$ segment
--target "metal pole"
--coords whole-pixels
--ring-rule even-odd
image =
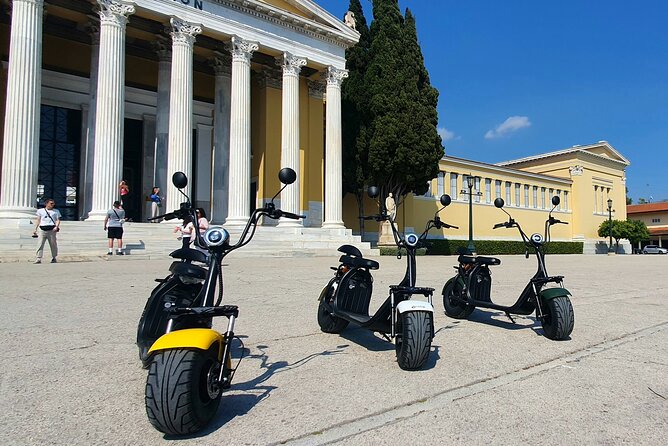
[[[469,187],[468,195],[469,197],[469,240],[467,248],[468,254],[475,254],[475,247],[473,241],[473,227],[472,204],[472,188],[473,184],[467,184]]]
[[[613,252],[612,243],[612,229],[611,214],[612,208],[610,207],[608,207],[609,215],[609,248],[608,252]]]

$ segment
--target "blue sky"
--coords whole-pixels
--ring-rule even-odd
[[[400,9],[410,8],[416,19],[419,38],[432,83],[439,91],[439,126],[448,155],[492,163],[606,140],[632,163],[627,172],[627,186],[635,204],[640,196],[655,201],[668,198],[668,31],[668,1],[580,0],[541,1],[529,0],[399,0]],[[349,0],[315,0],[336,17],[342,18],[348,8]],[[367,21],[372,19],[371,0],[361,0]]]

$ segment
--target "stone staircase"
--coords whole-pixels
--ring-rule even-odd
[[[59,261],[119,260],[124,258],[147,259],[166,259],[170,252],[180,247],[181,243],[173,232],[176,222],[157,224],[129,222],[125,224],[123,240],[127,257],[107,256],[107,240],[102,221],[87,222],[71,221],[63,221],[58,235]],[[247,257],[270,256],[282,257],[337,256],[336,249],[343,244],[351,244],[356,246],[366,255],[377,255],[379,251],[371,248],[369,243],[362,242],[359,236],[353,236],[351,229],[327,229],[302,227],[280,228],[272,226],[258,226],[255,235],[249,244],[230,254],[230,257]],[[0,226],[0,263],[13,262],[28,262],[34,260],[37,240],[31,237],[33,225],[23,221],[10,224],[5,223]],[[233,243],[237,241],[241,234],[241,229],[228,229]],[[44,261],[51,257],[48,242],[45,246]]]

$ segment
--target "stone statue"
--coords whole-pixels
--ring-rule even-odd
[[[347,11],[344,17],[344,24],[350,28],[354,30],[356,30],[356,23],[354,13],[351,11]]]
[[[396,204],[392,193],[389,193],[385,201],[385,205],[386,211],[389,217],[389,222],[393,222],[395,221],[396,213]]]

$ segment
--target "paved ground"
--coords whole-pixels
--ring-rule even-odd
[[[551,273],[566,275],[566,286],[572,291],[576,322],[572,339],[560,342],[547,340],[532,317],[518,319],[515,326],[497,311],[476,311],[468,321],[456,321],[444,316],[440,300],[435,300],[437,333],[426,370],[405,373],[397,367],[392,346],[369,332],[349,328],[340,336],[320,333],[315,318],[318,293],[330,275],[336,255],[329,258],[230,258],[226,270],[226,302],[241,306],[237,330],[250,354],[243,362],[212,426],[199,436],[179,441],[180,445],[301,444],[501,444],[539,442],[543,444],[668,444],[668,256],[552,256],[548,260]],[[144,408],[145,371],[140,368],[134,343],[136,323],[155,278],[164,275],[169,261],[129,261],[46,264],[0,264],[0,438],[3,445],[148,445],[168,443],[147,421]],[[494,291],[498,301],[511,303],[535,268],[532,258],[502,257],[502,265],[494,268]],[[454,257],[418,258],[418,285],[439,288],[453,272]],[[404,262],[384,256],[376,276],[376,309],[389,286],[403,274]]]

